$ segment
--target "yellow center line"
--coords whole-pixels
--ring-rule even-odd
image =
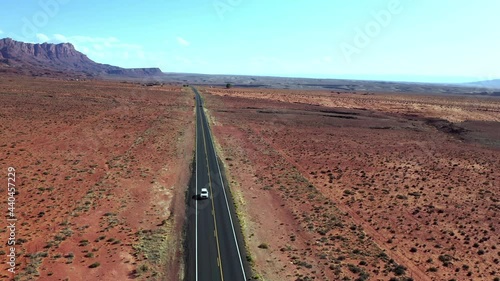
[[[213,191],[211,183],[211,177],[209,164],[208,159],[208,155],[206,142],[204,126],[202,115],[200,115],[203,139],[206,156],[207,167],[208,173],[209,184],[211,195],[213,217],[214,221],[215,229],[215,235],[218,254],[219,267],[222,281],[224,281],[223,273],[222,268],[222,263],[221,259],[219,242],[217,228],[217,224],[214,205],[213,195]],[[199,111],[203,110],[203,108],[198,108]],[[200,114],[202,114],[201,111]]]

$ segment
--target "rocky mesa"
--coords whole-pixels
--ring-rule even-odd
[[[53,44],[49,43],[36,44],[17,41],[10,38],[0,39],[0,71],[7,72],[13,72],[36,75],[57,73],[76,74],[82,74],[89,77],[102,76],[107,76],[111,75],[116,76],[141,77],[146,76],[158,76],[163,75],[162,71],[158,68],[140,68],[128,69],[110,65],[97,63],[90,59],[84,54],[76,50],[74,46],[70,43]]]

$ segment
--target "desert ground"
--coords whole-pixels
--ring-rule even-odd
[[[224,162],[242,226],[251,262],[258,277],[265,280],[497,280],[500,276],[499,222],[500,198],[500,98],[419,95],[418,94],[348,93],[325,91],[203,88],[203,94],[220,155]]]
[[[0,279],[33,280],[180,280],[183,274],[182,236],[185,205],[184,196],[189,179],[194,146],[194,94],[177,86],[147,87],[129,83],[94,81],[67,81],[58,79],[22,77],[3,75],[0,79],[0,164],[6,180],[8,166],[16,167],[16,245],[17,263],[15,276],[7,271],[8,265],[2,260]],[[0,237],[5,244],[9,233],[2,226]],[[0,190],[6,200],[7,186],[3,184]],[[7,245],[1,249],[1,256],[6,259]],[[2,207],[7,210],[7,203]]]

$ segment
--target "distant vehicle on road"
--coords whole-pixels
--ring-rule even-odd
[[[209,194],[207,189],[206,188],[202,188],[201,191],[200,195],[200,199],[207,199],[209,198]]]

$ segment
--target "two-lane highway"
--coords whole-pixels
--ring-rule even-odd
[[[203,109],[203,102],[197,90],[193,87],[196,100],[196,144],[194,176],[188,195],[188,224],[186,237],[187,255],[186,280],[203,281],[231,281],[248,280],[248,265],[245,258],[239,225],[234,212],[231,196],[225,185],[214,146],[209,125]],[[202,188],[207,188],[209,192],[209,199],[200,199],[199,195]]]

